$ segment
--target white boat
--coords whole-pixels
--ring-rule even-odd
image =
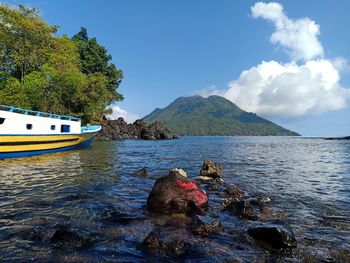
[[[94,136],[101,129],[101,125],[95,125],[81,126],[81,120],[78,118],[22,109],[9,106],[0,105],[0,159],[30,156],[63,151],[90,144]]]

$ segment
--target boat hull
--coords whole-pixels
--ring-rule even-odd
[[[96,133],[87,133],[83,134],[52,135],[0,135],[0,159],[12,158],[25,157],[58,152],[70,150],[80,147],[86,146],[90,144],[95,134]]]

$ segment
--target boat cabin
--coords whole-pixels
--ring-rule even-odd
[[[47,113],[36,111],[27,110],[19,108],[8,106],[0,105],[0,135],[48,135],[81,134],[81,120],[78,118]]]

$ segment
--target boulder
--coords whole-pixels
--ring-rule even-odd
[[[214,161],[207,159],[209,160],[205,160],[200,171],[200,176],[202,177],[219,178],[221,177],[221,165],[213,162]]]
[[[170,242],[165,242],[160,240],[154,232],[150,232],[144,240],[142,244],[144,249],[149,253],[153,255],[161,255],[165,256],[177,257],[181,256],[185,254],[189,245],[181,239]]]
[[[280,248],[292,248],[297,246],[297,242],[293,232],[288,225],[281,221],[275,220],[248,229],[248,234],[257,240],[262,241],[269,244],[273,248],[279,249]]]
[[[165,213],[180,213],[191,212],[202,213],[201,208],[208,206],[208,196],[204,190],[202,190],[198,184],[184,176],[185,172],[181,169],[172,169],[169,173],[169,175],[157,179],[148,197],[147,203],[148,207],[151,211]]]
[[[236,208],[242,206],[238,203],[242,202],[245,195],[244,191],[240,189],[240,188],[233,184],[229,185],[229,187],[228,185],[224,191],[226,197],[221,204],[218,209],[219,210],[231,209],[233,208],[237,210]]]
[[[193,218],[192,227],[192,233],[195,233],[193,234],[198,235],[206,237],[210,235],[216,234],[223,231],[223,225],[218,221],[214,221],[210,220],[210,221],[203,219],[202,219],[198,217],[194,217],[196,218]]]

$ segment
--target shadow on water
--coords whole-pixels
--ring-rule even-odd
[[[35,157],[0,161],[0,260],[19,261],[65,261],[69,262],[106,261],[182,261],[221,262],[227,260],[237,262],[272,261],[277,262],[294,261],[317,262],[345,262],[349,259],[350,243],[350,162],[348,158],[350,153],[350,143],[317,139],[266,137],[185,137],[178,140],[166,141],[136,141],[94,142],[91,148]],[[195,237],[189,229],[189,216],[153,215],[148,212],[146,206],[147,197],[156,179],[173,167],[180,167],[186,170],[191,177],[197,176],[203,160],[210,158],[222,164],[225,182],[236,184],[252,197],[263,195],[271,196],[272,202],[264,211],[266,219],[282,219],[290,224],[298,241],[298,248],[288,251],[267,251],[249,237],[246,230],[257,222],[241,219],[227,211],[209,212],[208,216],[217,217],[225,227],[223,232],[211,237]],[[165,241],[180,238],[192,245],[183,258],[154,257],[145,253],[140,244],[150,231],[156,231]],[[146,177],[131,175],[142,167],[147,167],[151,175]],[[216,206],[220,201],[220,197],[211,196],[211,206]]]

